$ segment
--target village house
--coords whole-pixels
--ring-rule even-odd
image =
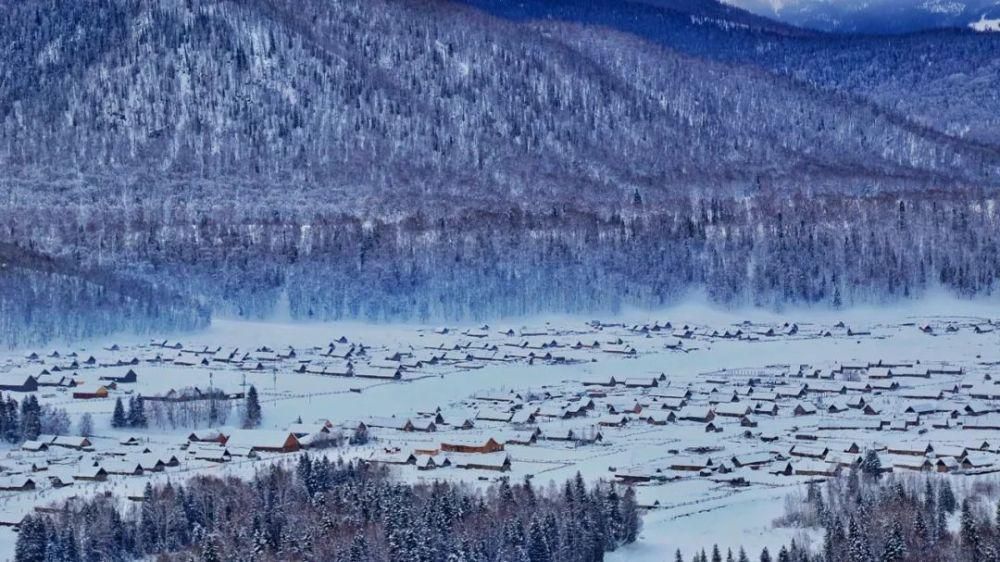
[[[110,475],[141,476],[144,472],[143,467],[137,461],[123,460],[108,460],[100,465]]]
[[[402,380],[403,372],[401,367],[391,368],[368,367],[361,366],[353,368],[353,376],[360,378],[364,378],[388,380]]]
[[[792,463],[793,473],[797,476],[810,476],[833,477],[839,475],[841,469],[840,465],[836,464],[812,460],[805,460]]]
[[[909,471],[925,472],[934,470],[934,464],[927,457],[907,455],[906,455],[891,458],[891,465],[894,471],[898,470]]]
[[[100,385],[94,388],[72,392],[73,399],[101,399],[109,397],[109,390],[107,386]]]
[[[374,417],[360,423],[356,426],[356,430],[361,431],[365,431],[369,428],[393,429],[398,431],[411,432],[415,430],[412,421],[408,418],[384,417]]]
[[[760,452],[756,453],[753,453],[735,456],[730,459],[734,467],[739,468],[747,467],[752,468],[757,468],[771,463],[774,459],[773,455],[768,452]]]
[[[924,456],[934,452],[934,448],[930,442],[917,442],[905,441],[887,444],[887,452],[894,455]]]
[[[622,414],[616,415],[610,415],[604,416],[598,419],[598,425],[605,427],[623,427],[627,425],[629,421],[628,416]]]
[[[799,402],[792,408],[793,415],[798,416],[802,416],[816,414],[817,410],[816,406],[810,403],[806,402]]]
[[[508,472],[511,468],[511,461],[510,456],[502,452],[497,453],[479,454],[451,454],[448,458],[452,465],[457,468],[473,470],[486,470],[502,472]]]
[[[483,454],[499,452],[504,450],[504,445],[496,440],[492,437],[480,438],[469,437],[467,438],[456,438],[449,435],[448,440],[440,443],[440,451],[459,453],[470,453]]]
[[[714,406],[714,413],[718,416],[738,418],[748,416],[754,411],[747,403],[722,403]]]
[[[0,391],[13,392],[34,392],[38,390],[38,384],[36,378],[30,375],[19,377],[13,375],[9,375],[0,379]]]
[[[957,459],[953,457],[939,457],[934,462],[934,471],[941,473],[950,473],[961,469],[961,465]]]
[[[821,445],[814,445],[796,444],[789,449],[789,455],[799,457],[818,459],[824,459],[830,450],[826,447]]]
[[[417,456],[411,453],[405,453],[397,451],[392,452],[384,451],[374,453],[365,461],[369,463],[391,465],[415,465],[417,462]]]
[[[715,467],[714,460],[709,457],[687,457],[685,458],[678,458],[673,460],[668,463],[669,470],[688,472],[698,472]]]
[[[691,421],[705,423],[710,422],[715,419],[715,414],[711,408],[706,406],[686,406],[676,413],[676,419],[686,421]]]
[[[224,443],[229,447],[245,447],[255,452],[269,452],[286,453],[298,451],[301,446],[295,435],[287,431],[265,430],[253,429],[255,430],[235,430]]]
[[[72,476],[74,480],[89,481],[106,481],[108,474],[106,470],[100,466],[88,466],[84,464],[80,464]]]
[[[49,445],[55,447],[61,447],[65,449],[75,449],[78,451],[89,449],[91,446],[90,440],[85,437],[82,437],[70,435],[57,435],[49,441]],[[41,440],[43,436],[38,436],[39,440]]]
[[[32,478],[22,475],[13,475],[11,476],[0,477],[0,490],[5,491],[28,491],[36,489],[36,483]]]
[[[100,380],[104,380],[113,382],[118,383],[133,383],[137,382],[137,375],[134,370],[130,369],[123,375],[113,375],[103,376],[99,377]]]
[[[990,414],[992,415],[970,414],[971,417],[965,418],[963,425],[963,429],[968,430],[986,430],[995,431],[1000,430],[1000,415]]]

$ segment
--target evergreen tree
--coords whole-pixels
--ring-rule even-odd
[[[998,501],[995,512],[995,519],[994,523],[996,532],[1000,535],[1000,499]]]
[[[685,562],[682,554],[679,548],[675,552],[675,562]]]
[[[33,394],[25,398],[21,404],[21,440],[35,440],[41,432],[41,421],[40,419],[41,409],[36,396]]]
[[[5,435],[6,440],[11,443],[17,443],[21,435],[21,422],[19,414],[18,402],[9,395],[5,403],[8,423],[7,431]]]
[[[217,426],[219,419],[219,413],[218,409],[217,400],[213,396],[209,401],[208,422],[210,426]]]
[[[771,556],[767,547],[763,547],[760,557],[760,562],[772,562],[772,560]]]
[[[900,562],[905,558],[906,548],[901,525],[897,520],[893,525],[889,535],[886,540],[881,558],[881,562]]]
[[[739,549],[738,559],[737,562],[750,562],[747,554],[742,546]]]
[[[877,481],[882,477],[882,471],[881,462],[875,450],[867,449],[860,465],[860,470],[865,477],[872,480]]]
[[[926,522],[926,518],[922,509],[918,509],[915,516],[913,534],[916,542],[919,547],[930,543],[930,532]]]
[[[244,409],[243,424],[243,428],[248,429],[258,427],[261,422],[262,415],[257,390],[252,384],[246,394]]]
[[[79,562],[80,558],[77,543],[77,539],[75,531],[71,527],[67,527],[61,534],[62,559],[61,562]]]
[[[848,554],[850,562],[871,562],[873,558],[868,538],[854,517],[850,517],[848,527]]]
[[[964,560],[968,562],[979,562],[981,559],[981,540],[977,523],[972,512],[971,502],[967,499],[962,502],[960,521],[960,534],[962,549],[965,554]]]
[[[621,507],[624,531],[622,542],[626,544],[632,543],[637,539],[641,524],[641,520],[635,491],[632,487],[628,487],[625,492],[622,498],[622,509]]]
[[[315,491],[314,487],[313,470],[313,464],[310,457],[307,453],[300,456],[296,469],[297,476],[301,485],[306,489],[309,495],[313,495]]]
[[[354,538],[351,544],[347,559],[348,562],[366,562],[369,560],[368,555],[368,547],[367,542],[363,533],[359,533]]]
[[[535,491],[532,486],[531,479],[526,476],[523,481],[522,487],[522,491],[525,498],[528,506],[534,506],[536,501]]]
[[[938,503],[940,509],[949,514],[954,513],[958,507],[956,498],[949,480],[945,479],[939,486]]]
[[[203,562],[221,562],[222,559],[214,538],[210,533],[204,533],[200,542],[200,560]]]
[[[120,397],[118,397],[115,404],[111,422],[111,426],[114,428],[122,428],[127,426],[127,419],[123,403]]]
[[[717,544],[714,544],[712,550],[711,558],[711,562],[722,562],[722,556]]]
[[[529,528],[528,545],[528,557],[530,562],[550,562],[551,559],[549,549],[549,545],[546,540],[546,537],[538,518],[533,518]]]
[[[614,550],[618,545],[622,543],[625,532],[625,527],[618,495],[615,486],[611,486],[604,501],[605,516],[605,520],[607,524],[607,533],[610,540],[607,550]]]
[[[129,401],[129,408],[127,416],[127,426],[135,428],[145,428],[148,424],[144,408],[144,402],[141,396],[137,397],[131,397]]]
[[[10,428],[12,424],[12,421],[7,407],[7,403],[3,398],[2,394],[0,394],[0,438],[9,441]]]
[[[14,562],[46,562],[46,552],[49,541],[48,530],[42,517],[27,515],[21,522],[15,548]]]

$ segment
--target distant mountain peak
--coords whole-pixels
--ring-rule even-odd
[[[870,0],[862,2],[825,0],[723,0],[728,4],[793,25],[834,32],[877,34],[892,34],[944,28],[963,28],[985,19],[1000,18],[1000,0]]]

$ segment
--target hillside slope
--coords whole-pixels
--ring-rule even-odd
[[[955,136],[1000,146],[1000,35],[953,29],[886,36],[866,36],[830,34],[801,30],[775,23],[769,26],[758,23],[761,18],[711,0],[676,3],[664,0],[535,0],[463,0],[469,4],[513,20],[569,21],[604,26],[635,34],[660,45],[698,57],[756,67],[830,91],[859,98],[895,114]]]
[[[836,189],[842,191],[958,185],[993,185],[1000,181],[998,151],[937,133],[854,100],[748,68],[694,59],[617,33],[565,24],[513,24],[445,3],[349,1],[339,3],[256,0],[252,2],[31,2],[0,7],[0,43],[8,70],[0,84],[0,159],[11,185],[37,187],[101,185],[83,190],[91,197],[118,196],[122,185],[140,185],[148,193],[178,194],[178,181],[209,180],[230,188],[207,188],[210,198],[242,184],[335,198],[352,211],[371,197],[381,205],[429,199],[476,203],[493,198],[528,203],[536,196],[619,201],[637,189],[650,198],[694,192],[727,193],[766,189]]]

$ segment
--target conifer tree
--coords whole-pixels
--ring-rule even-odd
[[[889,535],[885,542],[884,548],[882,553],[881,562],[900,562],[905,558],[906,549],[901,525],[897,520],[893,525]]]
[[[117,397],[112,416],[111,425],[114,428],[122,428],[127,426],[127,419],[123,403],[120,397]]]
[[[938,500],[939,508],[948,514],[954,513],[958,507],[956,498],[949,480],[946,479],[940,484],[939,489]]]
[[[41,432],[41,418],[40,420],[41,409],[36,396],[33,394],[25,398],[21,404],[21,440],[35,440]]]
[[[144,406],[144,402],[141,396],[136,397],[131,397],[129,401],[129,410],[126,418],[128,427],[139,428],[143,428],[147,427],[148,423],[145,412]]]
[[[622,514],[624,533],[621,541],[626,544],[634,542],[638,538],[641,522],[637,500],[635,491],[632,487],[628,487],[622,497],[622,506],[621,510]]]
[[[971,502],[967,499],[962,502],[960,521],[960,531],[961,545],[965,556],[963,560],[969,562],[979,562],[981,559],[981,540],[977,523],[972,512]]]
[[[530,562],[550,562],[549,544],[547,542],[546,537],[538,518],[533,518],[529,528],[528,545],[528,555]]]
[[[243,428],[248,429],[258,427],[261,422],[261,407],[259,401],[258,394],[255,386],[251,385],[248,390],[246,396],[245,401],[243,421]]]
[[[881,462],[876,451],[872,449],[867,449],[860,465],[861,473],[868,479],[878,481],[882,475],[882,471]]]
[[[866,534],[865,534],[855,518],[850,517],[848,527],[848,554],[850,562],[872,562],[872,557],[871,548]]]

